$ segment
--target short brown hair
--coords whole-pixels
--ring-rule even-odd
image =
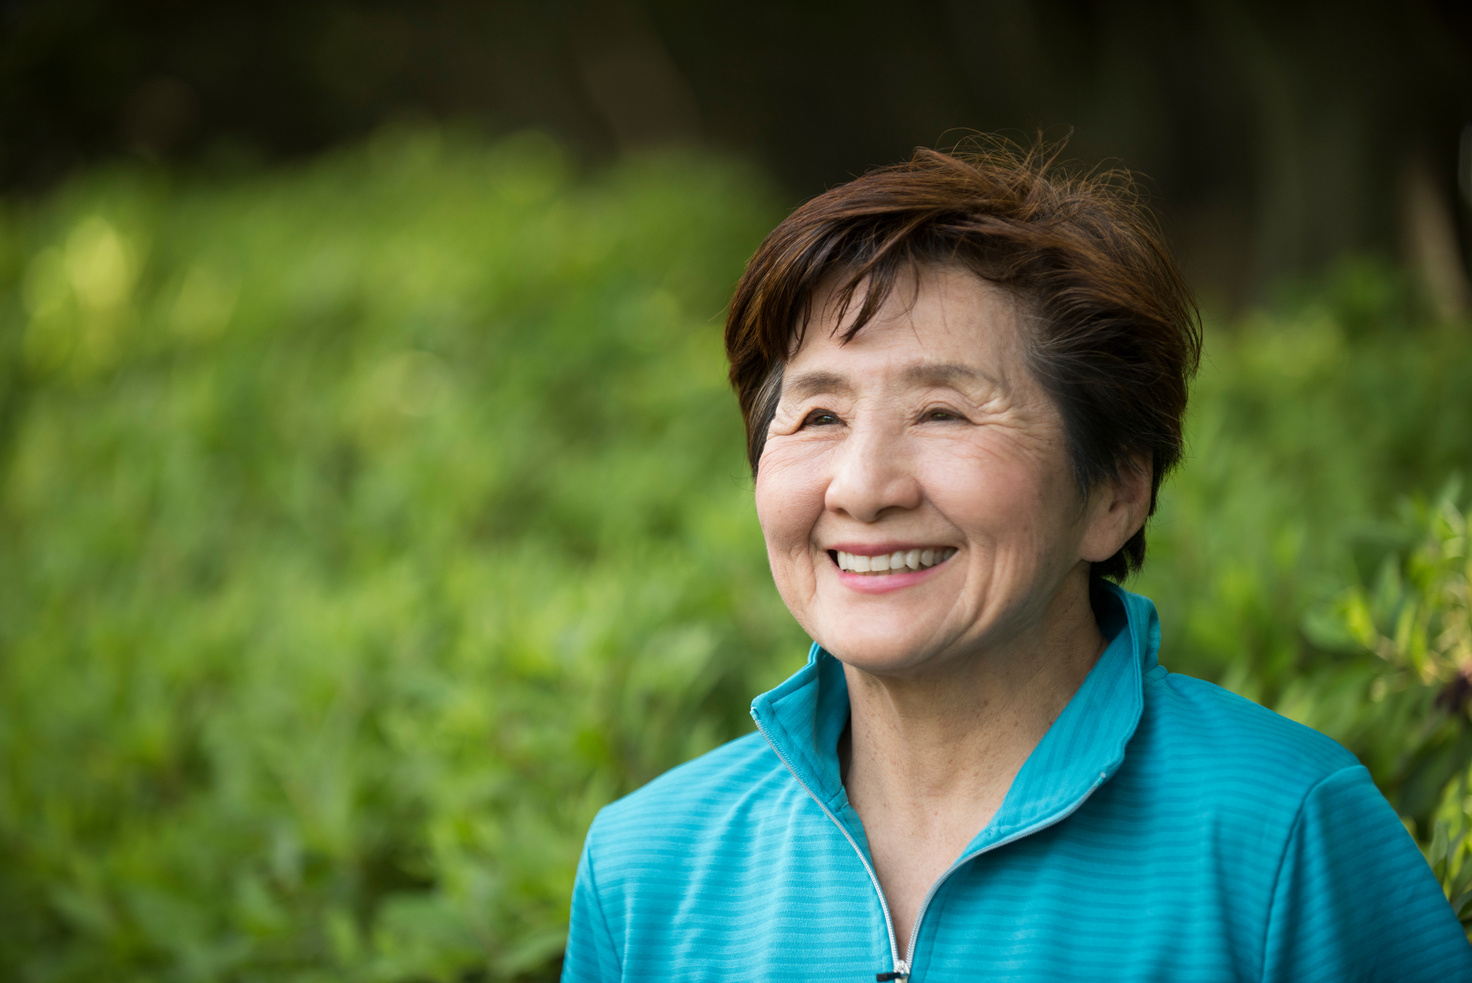
[[[833,281],[840,322],[864,285],[863,301],[842,340],[848,342],[872,319],[904,272],[940,265],[959,265],[1021,297],[1033,311],[1027,362],[1059,409],[1067,432],[1072,469],[1083,494],[1147,456],[1152,468],[1150,514],[1154,513],[1160,481],[1180,461],[1189,381],[1198,366],[1201,344],[1199,314],[1156,221],[1126,171],[1083,172],[1057,165],[1057,147],[985,140],[963,153],[919,149],[908,163],[875,169],[802,204],[769,235],[748,264],[731,302],[725,332],[726,350],[746,429],[748,459],[755,474],[781,388],[783,367],[802,343],[820,285]],[[1144,563],[1145,535],[1143,526],[1115,556],[1093,566],[1092,574],[1122,580]]]

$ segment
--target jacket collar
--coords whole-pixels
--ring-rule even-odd
[[[1160,630],[1154,606],[1148,599],[1107,583],[1098,598],[1099,627],[1109,643],[1090,673],[1019,772],[998,812],[967,848],[967,854],[1049,824],[1066,815],[1119,768],[1143,711],[1143,678],[1156,664]],[[861,824],[849,804],[840,776],[837,746],[850,714],[843,664],[815,643],[810,650],[807,665],[779,686],[755,699],[750,712],[765,736],[799,781],[867,850]]]

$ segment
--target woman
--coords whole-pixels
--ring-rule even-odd
[[[1145,528],[1162,478],[1180,458],[1187,387],[1201,347],[1193,304],[1154,226],[1122,178],[1054,174],[1043,155],[999,149],[961,158],[923,150],[908,164],[875,171],[802,205],[767,238],[735,291],[725,339],[745,424],[757,509],[779,593],[814,641],[806,667],[751,705],[758,730],[665,775],[598,815],[579,866],[564,980],[1472,980],[1472,951],[1424,860],[1357,760],[1331,740],[1204,682],[1170,674],[1156,662],[1159,635],[1152,603],[1115,585],[1145,560]]]

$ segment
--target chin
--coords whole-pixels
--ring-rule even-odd
[[[820,645],[846,665],[873,675],[905,675],[922,669],[933,660],[935,654],[931,649],[931,645],[914,638],[865,635],[861,637],[854,637],[851,632],[830,634],[831,641],[820,640]]]

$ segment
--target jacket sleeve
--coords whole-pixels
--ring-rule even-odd
[[[1424,858],[1362,766],[1350,766],[1323,779],[1306,795],[1281,860],[1267,927],[1262,979],[1274,983],[1311,983],[1335,981],[1472,982],[1472,949]]]
[[[562,983],[608,983],[622,979],[622,973],[618,956],[603,913],[592,865],[592,835],[591,830],[579,862],[572,899],[569,934],[561,976]]]

